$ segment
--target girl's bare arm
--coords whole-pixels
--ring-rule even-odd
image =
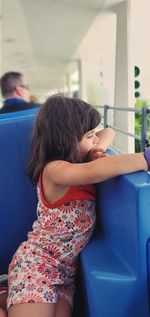
[[[116,134],[114,130],[110,128],[106,128],[104,129],[99,131],[95,134],[99,137],[99,143],[98,147],[104,151],[105,152],[108,148],[111,144],[112,145],[113,142]]]
[[[55,184],[67,186],[76,185],[97,183],[123,174],[130,173],[142,170],[148,170],[148,166],[143,154],[144,153],[137,153],[135,154],[130,154],[114,156],[106,156],[90,162],[78,164],[73,164],[68,162],[62,161],[55,161],[50,163],[45,167],[44,172],[46,179]]]

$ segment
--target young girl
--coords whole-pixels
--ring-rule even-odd
[[[95,189],[92,184],[97,183],[122,174],[148,169],[148,164],[144,157],[143,153],[123,155],[111,157],[103,155],[103,149],[108,147],[112,143],[114,136],[114,132],[110,129],[105,129],[97,133],[97,127],[100,122],[100,113],[84,101],[55,95],[47,100],[40,110],[38,115],[33,133],[31,148],[31,155],[29,163],[28,173],[34,183],[38,183],[37,189],[38,193],[37,219],[34,223],[32,232],[29,232],[27,241],[22,243],[13,257],[9,270],[8,317],[71,317],[72,303],[74,291],[74,282],[79,252],[85,247],[92,235],[95,223]],[[150,161],[149,156],[149,152],[145,152],[146,159]],[[89,162],[88,159],[96,159]]]
[[[0,317],[6,317],[6,307],[7,291],[7,276],[5,273],[4,275],[0,275]]]

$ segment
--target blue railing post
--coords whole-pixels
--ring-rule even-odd
[[[108,110],[109,106],[108,105],[104,105],[104,127],[105,129],[108,125]]]
[[[139,140],[141,145],[140,146],[142,152],[146,146],[150,146],[150,141],[148,138],[148,129],[147,125],[148,121],[148,114],[150,114],[150,107],[147,107],[146,105],[141,109],[140,107],[140,109],[128,107],[124,108],[120,107],[115,107],[107,105],[103,105],[105,106],[96,106],[97,110],[99,108],[104,109],[104,120],[103,124],[104,128],[109,127],[114,129],[114,130],[129,136],[133,137],[137,140]],[[114,126],[111,126],[108,121],[108,110],[110,110],[111,109],[115,111],[130,111],[136,113],[140,113],[142,117],[141,134],[140,136],[135,134],[130,133],[124,130]]]

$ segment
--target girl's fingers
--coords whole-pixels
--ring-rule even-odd
[[[88,154],[88,159],[91,160],[96,160],[94,159],[105,157],[106,155],[103,150],[104,149],[97,148],[93,148],[95,149],[90,150]]]

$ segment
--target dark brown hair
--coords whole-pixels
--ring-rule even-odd
[[[47,100],[42,106],[38,114],[33,131],[31,143],[31,147],[30,156],[28,167],[28,174],[31,179],[33,183],[37,183],[40,175],[44,167],[48,162],[56,160],[65,160],[74,163],[81,162],[81,158],[78,149],[78,144],[82,139],[84,134],[90,130],[94,129],[100,122],[101,116],[99,112],[93,107],[87,103],[79,99],[75,98],[69,98],[59,95],[55,95],[48,98]]]
[[[1,92],[3,96],[3,97],[7,97],[8,96],[15,90],[16,86],[21,84],[22,82],[22,78],[23,74],[19,72],[8,72],[6,73],[2,76],[0,80]]]

